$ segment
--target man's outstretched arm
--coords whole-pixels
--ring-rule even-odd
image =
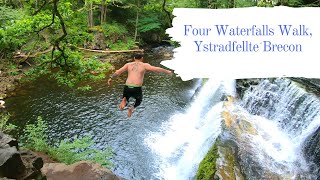
[[[146,70],[159,73],[165,73],[171,75],[172,75],[172,72],[169,70],[164,69],[159,67],[153,66],[149,64],[145,64],[145,66]]]
[[[112,79],[113,79],[120,75],[124,72],[128,70],[128,64],[125,64],[124,66],[117,70],[116,71],[116,72],[111,75],[108,81],[108,85],[112,85],[111,84]]]

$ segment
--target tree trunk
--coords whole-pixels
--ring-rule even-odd
[[[93,4],[91,3],[89,4],[88,19],[88,27],[91,28],[93,27]]]
[[[167,10],[166,9],[166,0],[163,0],[162,9],[167,15],[168,19],[169,17],[169,22],[168,23],[170,28],[172,25],[172,20],[171,13]]]
[[[135,31],[134,40],[136,43],[136,41],[138,34],[138,29],[139,15],[140,1],[138,0],[137,3],[137,9],[136,16]]]
[[[229,8],[235,8],[235,0],[229,0]]]
[[[100,19],[100,23],[102,24],[106,22],[107,9],[107,5],[103,3],[101,4],[101,8],[100,12],[101,10]]]

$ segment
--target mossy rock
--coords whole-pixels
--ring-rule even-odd
[[[217,139],[215,143],[212,147],[211,147],[204,159],[203,159],[199,165],[195,180],[213,180],[218,178],[215,178],[215,174],[217,170],[216,165],[216,161],[219,155],[218,154],[218,145],[217,145],[219,141]]]
[[[7,96],[7,94],[1,93],[0,94],[0,100],[2,100],[6,98]]]
[[[208,78],[203,78],[202,81],[202,86],[210,79]]]

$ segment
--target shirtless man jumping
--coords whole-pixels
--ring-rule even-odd
[[[158,67],[153,66],[147,63],[143,63],[143,55],[141,54],[135,54],[133,58],[134,62],[132,62],[125,64],[122,68],[118,69],[115,73],[111,75],[109,80],[108,81],[108,85],[111,85],[112,79],[113,79],[118,76],[122,73],[126,71],[128,71],[128,75],[125,86],[124,87],[123,93],[122,100],[119,106],[120,110],[123,110],[125,106],[126,106],[128,102],[130,97],[131,97],[135,98],[135,102],[133,106],[129,106],[128,111],[128,117],[132,117],[131,116],[135,108],[141,104],[142,100],[142,87],[143,83],[144,75],[146,71],[150,71],[160,73],[165,73],[171,75],[172,75],[172,72],[168,70]]]

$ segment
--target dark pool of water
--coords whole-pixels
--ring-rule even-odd
[[[86,83],[92,86],[92,90],[88,92],[82,92],[64,87],[60,87],[53,81],[46,78],[41,78],[34,82],[26,85],[17,90],[15,97],[10,98],[6,100],[7,109],[12,115],[11,122],[19,126],[19,135],[23,134],[22,130],[26,123],[31,123],[35,121],[37,116],[41,116],[48,124],[49,128],[48,132],[51,142],[57,142],[66,138],[72,138],[77,136],[92,135],[96,144],[95,148],[103,149],[110,145],[115,154],[112,159],[114,166],[113,171],[117,174],[127,179],[153,179],[152,174],[159,172],[156,158],[144,143],[144,139],[148,136],[148,133],[160,131],[159,127],[175,113],[183,111],[186,106],[191,100],[196,81],[191,81],[183,82],[180,78],[173,76],[171,77],[163,74],[147,73],[145,76],[145,83],[143,88],[144,98],[142,103],[134,113],[130,119],[127,118],[127,111],[119,111],[118,106],[122,93],[123,83],[125,82],[126,74],[122,75],[115,81],[111,87],[107,86],[106,81],[92,82]],[[148,55],[145,58],[150,64],[159,66],[161,61],[160,57]],[[118,68],[125,64],[125,60],[114,65]]]

